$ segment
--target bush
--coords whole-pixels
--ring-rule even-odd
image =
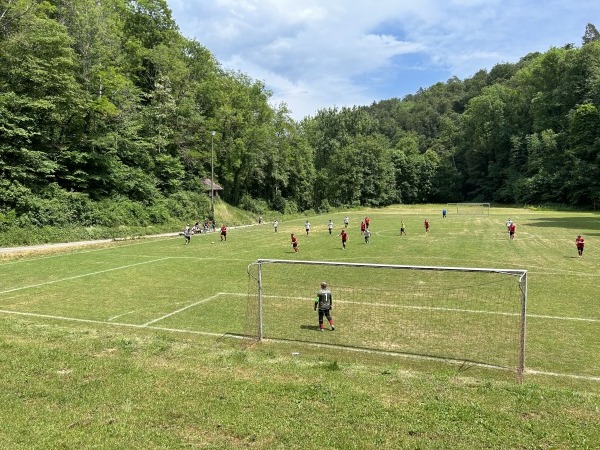
[[[263,215],[267,213],[269,209],[268,204],[265,200],[259,199],[253,199],[249,194],[244,194],[241,199],[239,206],[240,208],[254,213],[259,215]]]

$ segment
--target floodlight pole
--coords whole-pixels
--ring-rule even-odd
[[[211,222],[214,223],[214,137],[216,133],[216,131],[211,131],[211,187],[210,185],[211,191]]]

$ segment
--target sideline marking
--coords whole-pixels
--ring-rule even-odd
[[[119,267],[107,269],[100,271],[79,275],[65,278],[32,285],[24,286],[3,291],[0,291],[0,295],[8,293],[27,289],[34,288],[57,283],[86,277],[96,275],[113,271],[120,270],[137,266],[167,260],[172,258],[170,257],[167,257],[159,259],[137,263]]]
[[[31,313],[6,310],[0,310],[0,314],[16,315],[66,321],[84,323],[107,325],[143,329],[168,331],[182,333],[220,337],[224,336],[224,335],[236,338],[243,338],[236,335],[230,335],[226,333],[217,333],[189,330],[168,328],[162,327],[150,327],[145,325],[124,323],[120,322],[112,322],[90,319],[73,318],[69,317],[49,315],[45,314]]]

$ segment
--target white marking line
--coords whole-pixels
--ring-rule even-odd
[[[132,310],[109,318],[108,320],[109,322],[114,320],[118,318],[126,315],[131,314],[139,310]]]
[[[188,309],[203,303],[207,302],[216,298],[222,294],[218,293],[217,294],[186,306],[156,319],[150,321],[141,326],[146,327],[152,324],[165,319],[169,317],[184,311]]]
[[[589,381],[600,381],[600,377],[596,376],[590,376],[571,374],[558,373],[541,371],[536,370],[532,369],[525,369],[525,374],[537,375],[541,375],[557,377],[565,377]]]
[[[367,304],[362,302],[349,301],[341,300],[337,300],[336,303],[347,304],[353,304],[365,306],[370,306],[424,310],[451,312],[455,312],[479,314],[488,314],[504,316],[520,316],[520,313],[515,313],[495,311],[474,310],[453,308],[433,307],[406,305],[399,305],[380,303],[371,303]],[[546,319],[552,320],[575,321],[595,323],[600,322],[600,319],[573,317],[554,316],[533,314],[527,314],[527,318]],[[289,300],[304,300],[309,301],[314,299],[312,299],[301,297],[285,297],[268,295],[264,295],[263,298],[279,298]]]
[[[127,327],[131,328],[146,329],[183,333],[215,337],[222,337],[224,334],[190,330],[176,329],[164,327],[152,327],[145,325],[130,324],[117,322],[111,322],[88,319],[82,319],[33,313],[4,310],[0,310],[1,314],[24,316],[76,322]],[[532,369],[526,369],[526,374],[573,378],[592,381],[600,381],[600,377],[539,371]],[[404,354],[399,353],[364,349],[359,349],[343,348],[346,350],[368,353],[387,354],[387,355],[417,359],[432,360],[439,361],[444,358],[435,358],[424,356]],[[329,344],[310,343],[304,342],[306,345],[338,349],[339,347]],[[473,365],[492,368],[492,369],[511,370],[489,365],[477,363]],[[254,339],[241,336],[225,334],[230,337],[238,339]],[[220,293],[215,296],[222,295],[232,295],[243,296],[247,294],[227,293]],[[289,341],[283,341],[276,339],[269,339],[265,338],[263,341],[280,342],[286,343]],[[463,364],[465,363],[449,360],[449,362],[456,364]]]
[[[33,288],[39,287],[43,286],[86,277],[96,275],[113,271],[125,269],[141,265],[143,265],[170,259],[172,259],[169,257],[159,259],[132,264],[90,273],[65,278],[32,285],[25,286],[11,289],[3,291],[0,291],[0,295],[12,292]]]
[[[410,359],[439,362],[444,362],[450,364],[463,366],[464,365],[469,365],[496,370],[509,371],[515,372],[513,369],[487,364],[468,361],[463,361],[450,359],[433,357],[424,355],[418,355],[370,349],[345,347],[344,346],[343,351],[349,351],[372,354],[379,354]],[[525,375],[543,375],[557,377],[563,377],[591,381],[600,381],[600,377],[571,374],[540,371],[532,369],[525,369]],[[339,346],[332,344],[309,342],[302,342],[301,344],[316,347],[340,350]],[[277,339],[263,338],[264,342],[289,343],[289,341]]]
[[[216,333],[190,330],[166,328],[164,327],[149,327],[145,325],[123,323],[119,322],[111,322],[89,319],[84,319],[67,317],[33,313],[22,312],[6,310],[0,310],[0,314],[5,314],[23,316],[49,319],[66,321],[84,323],[97,324],[132,328],[156,330],[167,331],[217,337],[222,337],[225,333]],[[235,338],[244,338],[234,335],[228,335]]]
[[[220,292],[212,296],[191,304],[158,318],[148,322],[141,326],[148,326],[152,324],[160,321],[198,305],[212,300],[222,295],[234,295],[243,296],[247,294],[236,294]]]

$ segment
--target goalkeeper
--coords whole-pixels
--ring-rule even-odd
[[[332,331],[336,330],[335,329],[332,317],[331,318],[332,300],[332,295],[331,290],[327,289],[327,285],[325,282],[321,282],[321,288],[317,294],[314,305],[314,310],[318,311],[319,327],[319,331],[323,332],[323,327],[324,317],[326,317],[329,322]]]

